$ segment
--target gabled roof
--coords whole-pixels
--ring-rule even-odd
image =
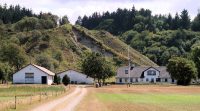
[[[135,67],[131,70],[130,71],[130,77],[137,78],[141,78],[144,72],[151,68],[153,68],[158,71],[160,72],[160,73],[159,77],[162,78],[170,78],[171,76],[170,77],[168,70],[167,72],[166,67],[163,66],[159,67],[153,67],[149,66],[151,67],[141,66],[137,66]],[[125,69],[128,69],[128,66],[123,66],[125,67],[120,67],[117,72],[117,76],[115,77],[129,77],[129,74],[125,74]]]
[[[69,69],[67,70],[66,70],[56,73],[58,75],[64,72],[66,72],[71,70],[76,72],[83,73],[81,71],[74,69]]]
[[[157,68],[160,68],[158,67],[151,67],[153,66],[150,67],[143,71],[144,72],[150,69],[151,68],[152,68],[160,72]]]
[[[22,68],[18,71],[13,74],[15,74],[21,70],[29,66],[30,65],[36,68],[49,75],[54,76],[56,74],[51,71],[43,67],[33,64],[29,64],[27,65],[26,66]]]
[[[51,71],[43,67],[33,64],[30,65],[32,65],[44,72],[49,75],[55,76],[54,75],[56,74]]]
[[[93,78],[89,76],[88,76],[80,71],[72,69],[70,69],[57,73],[57,75],[61,74],[68,71],[74,71],[86,76],[88,77],[86,78]]]

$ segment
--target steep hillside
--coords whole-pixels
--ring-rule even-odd
[[[27,60],[26,64],[30,63],[35,63],[57,72],[72,68],[76,69],[80,69],[80,64],[81,60],[84,56],[84,52],[91,51],[99,52],[106,56],[108,60],[114,64],[117,67],[124,64],[127,64],[127,45],[118,39],[107,32],[101,31],[91,31],[79,26],[74,26],[67,24],[56,28],[48,29],[38,29],[27,31],[17,31],[10,27],[8,32],[7,26],[3,26],[4,31],[1,32],[1,38],[0,42],[2,45],[0,48],[2,50],[6,50],[3,48],[9,44],[14,44],[20,47],[20,49],[24,51],[24,55],[26,56]],[[131,48],[130,49],[130,54],[132,62],[138,65],[157,65],[150,60],[138,52]]]
[[[76,36],[77,42],[91,49],[92,51],[99,52],[109,57],[114,57],[116,56],[121,58],[119,59],[126,60],[124,61],[128,60],[128,45],[127,45],[121,41],[116,37],[115,37],[108,32],[104,31],[91,30],[87,30],[87,29],[77,25],[75,26],[73,26],[73,31]],[[137,51],[132,48],[130,48],[130,57],[133,63],[137,64],[138,65],[144,65],[155,66],[156,64],[154,63],[145,56],[141,54]]]

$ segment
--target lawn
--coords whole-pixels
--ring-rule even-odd
[[[90,88],[90,94],[86,97],[84,101],[78,108],[78,110],[84,109],[86,107],[85,111],[89,110],[87,111],[93,110],[92,108],[88,108],[86,106],[90,104],[91,107],[96,108],[97,111],[200,111],[200,87],[198,86],[189,86],[185,87],[181,86],[176,86],[154,85],[135,85],[130,87],[132,88],[128,88],[124,85],[116,85],[114,86],[110,86],[97,89],[93,88]]]

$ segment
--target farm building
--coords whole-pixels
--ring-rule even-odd
[[[140,66],[132,67],[130,69],[130,76],[129,73],[128,66],[124,66],[126,67],[121,67],[117,70],[116,83],[130,83],[128,82],[133,83],[154,83],[159,82],[174,83],[177,81],[173,79],[172,79],[169,73],[166,69],[167,68],[163,66],[161,67],[144,67]]]
[[[93,78],[89,77],[88,77],[84,74],[78,71],[72,70],[71,69],[69,70],[58,73],[58,75],[61,79],[62,81],[62,78],[66,75],[70,78],[70,82],[76,84],[92,84],[94,82]]]
[[[53,80],[55,73],[54,73],[43,67],[33,64],[30,64],[28,65],[17,72],[13,74],[13,83],[16,84],[46,84],[51,85],[53,82]]]

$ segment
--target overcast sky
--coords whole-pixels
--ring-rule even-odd
[[[200,0],[0,0],[0,4],[5,4],[6,2],[9,6],[10,4],[15,5],[19,4],[22,6],[32,9],[34,13],[39,13],[40,11],[45,12],[51,12],[59,16],[67,15],[68,16],[71,23],[73,23],[77,20],[78,16],[90,15],[95,11],[99,12],[110,11],[110,12],[114,11],[118,8],[126,8],[130,9],[134,5],[136,9],[145,8],[145,9],[149,9],[151,10],[153,14],[165,14],[172,13],[173,16],[176,12],[180,13],[183,9],[187,9],[192,19],[196,16],[197,13],[200,8]]]

